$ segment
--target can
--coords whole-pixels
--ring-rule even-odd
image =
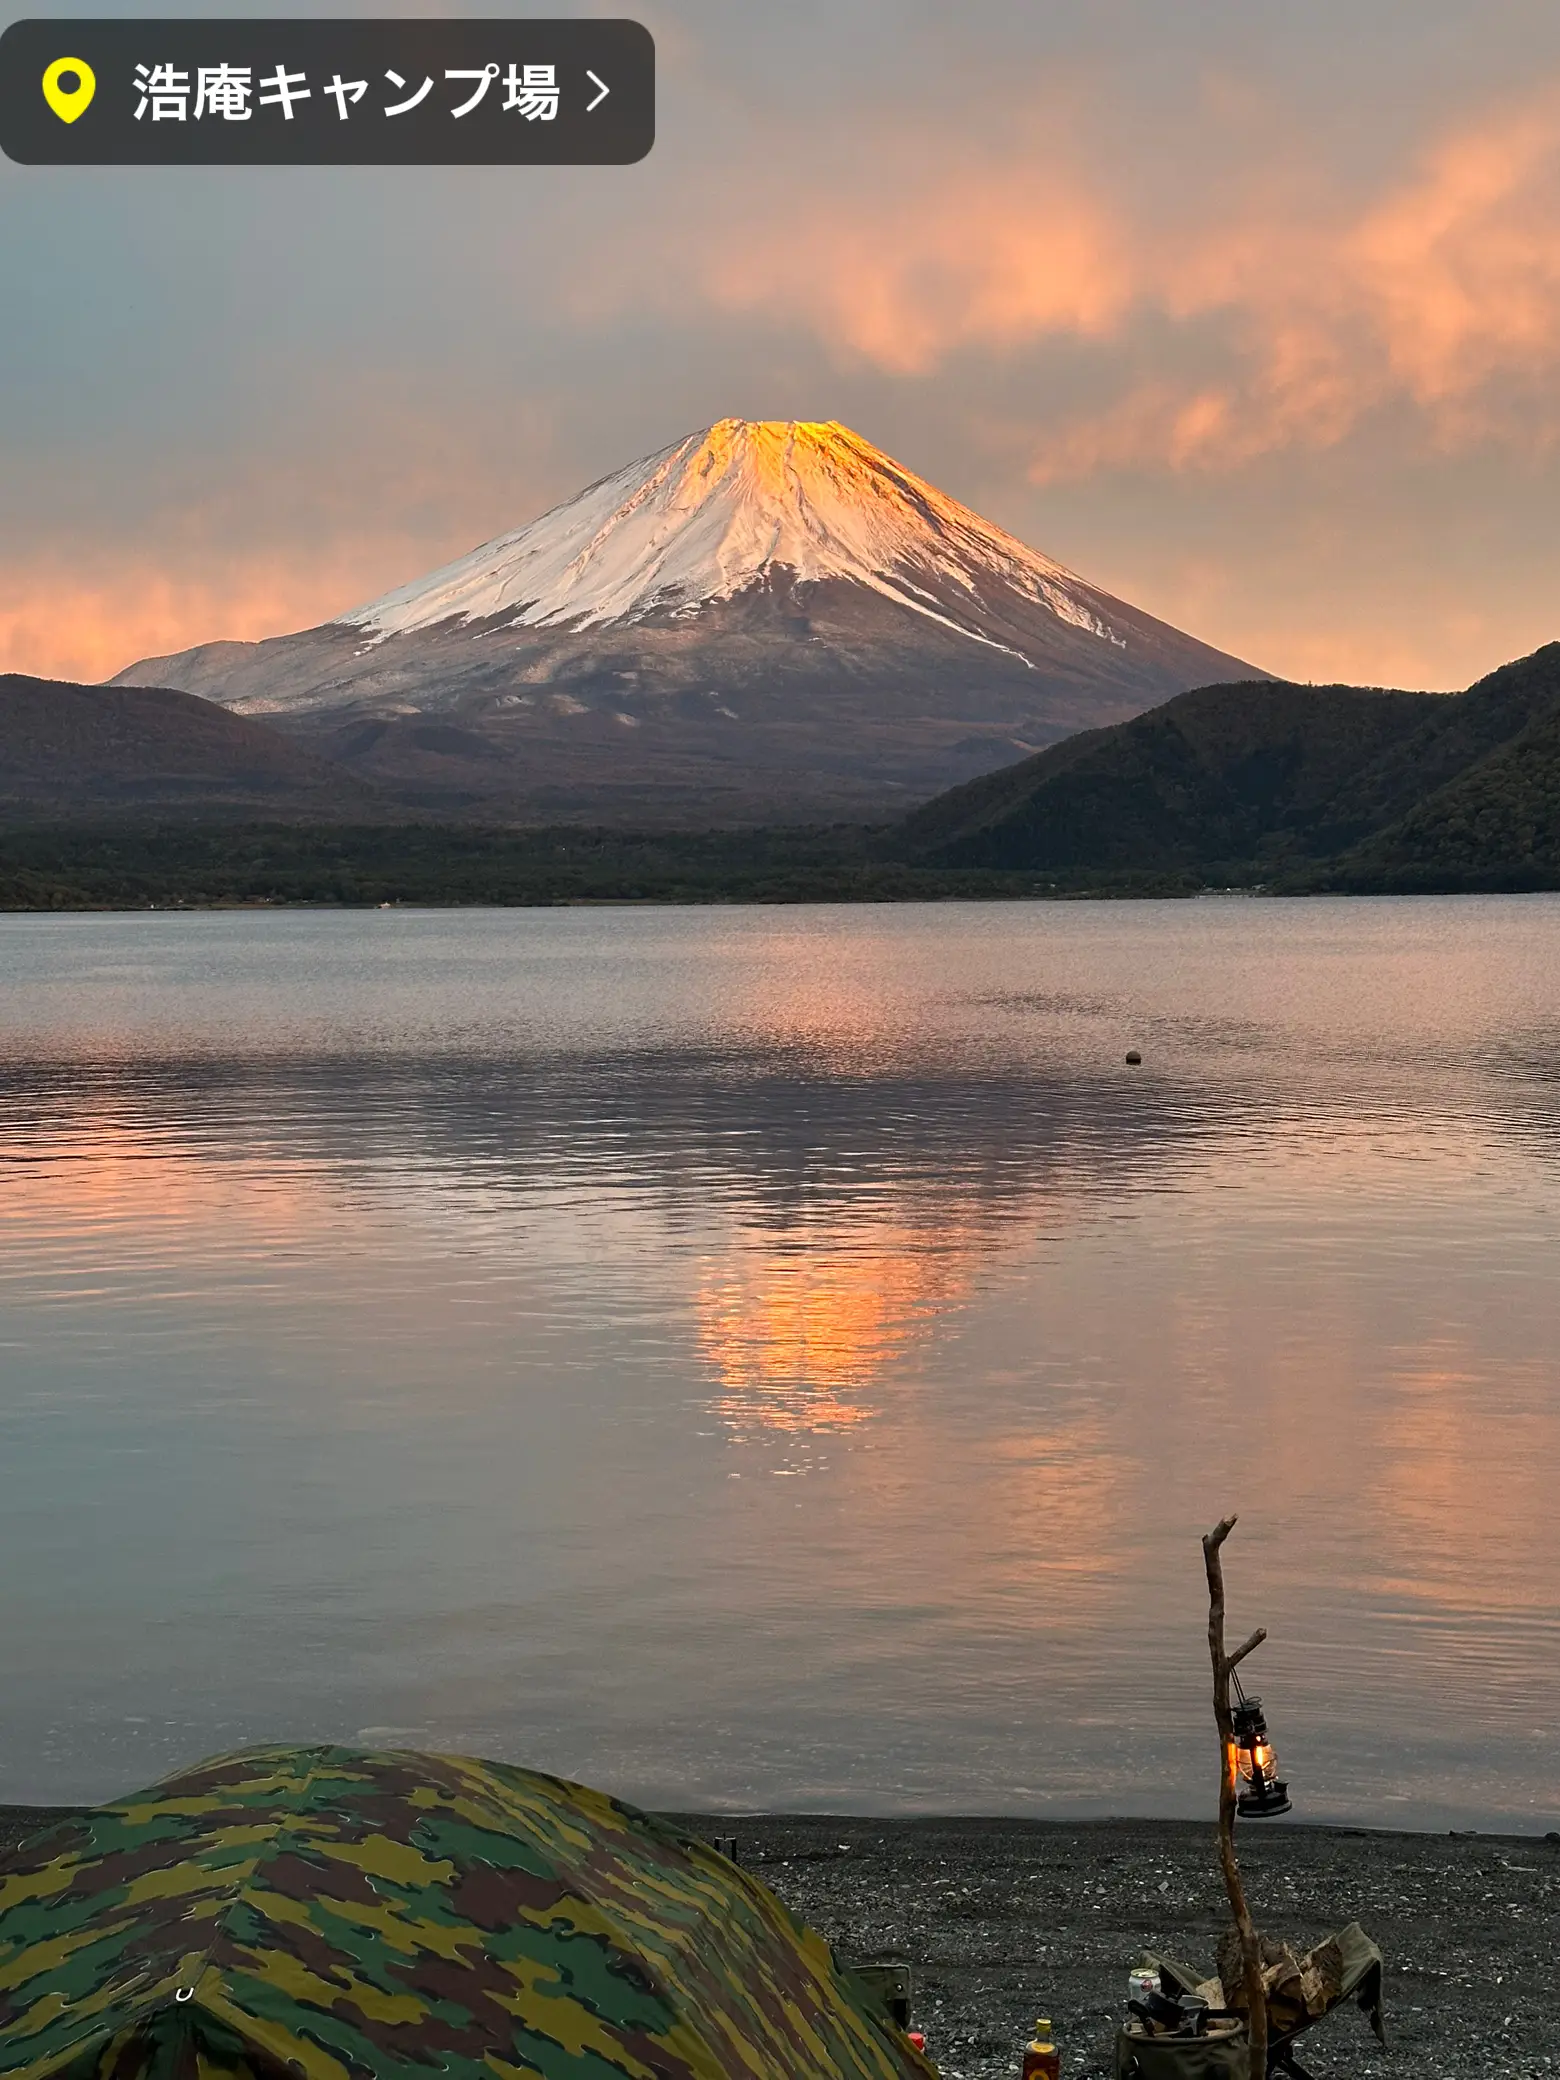
[[[1127,1998],[1129,2003],[1134,2002],[1146,2003],[1151,1995],[1159,1995],[1163,1992],[1160,1972],[1157,1967],[1141,1963],[1129,1972]]]

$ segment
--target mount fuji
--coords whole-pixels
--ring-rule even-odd
[[[884,816],[1083,729],[1124,720],[1194,685],[1264,676],[1113,597],[974,514],[838,423],[723,420],[607,477],[523,528],[322,627],[254,643],[218,642],[130,666],[112,683],[179,688],[273,723],[405,801],[432,812],[672,825]]]

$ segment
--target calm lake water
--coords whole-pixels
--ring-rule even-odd
[[[222,1746],[279,1736],[454,1747],[555,1768],[657,1805],[1009,1812],[1206,1812],[1214,1773],[1199,1534],[1231,1509],[1232,1632],[1265,1622],[1273,1638],[1250,1664],[1301,1814],[1391,1824],[1560,1826],[1560,898],[0,918],[0,1799],[106,1796]]]

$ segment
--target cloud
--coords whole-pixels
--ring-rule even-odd
[[[1362,186],[1324,177],[1296,138],[1252,141],[1250,109],[1213,102],[1210,120],[1236,132],[1221,183],[1168,167],[1162,181],[1124,174],[1099,136],[1039,119],[1022,138],[998,119],[984,145],[964,134],[907,147],[902,120],[857,142],[852,180],[834,160],[820,164],[800,192],[753,172],[769,155],[758,149],[639,266],[629,258],[614,278],[619,295],[699,304],[810,330],[840,357],[904,379],[947,375],[973,355],[997,360],[1046,347],[1072,350],[1066,379],[1034,404],[1028,469],[1039,484],[1105,470],[1232,471],[1278,451],[1336,447],[1375,413],[1408,413],[1419,446],[1439,451],[1487,441],[1528,453],[1560,436],[1560,87],[1552,84],[1463,116]],[[1251,161],[1263,142],[1272,164]]]
[[[288,559],[269,554],[230,559],[208,574],[192,568],[185,557],[116,556],[105,548],[87,571],[58,561],[30,561],[0,566],[0,671],[94,682],[107,678],[135,659],[166,654],[218,637],[250,641],[324,620],[370,588],[351,579],[355,561],[350,550]]]
[[[1551,86],[1440,142],[1410,179],[1364,215],[1343,246],[1343,266],[1372,312],[1394,380],[1421,405],[1461,407],[1497,377],[1546,378],[1560,359],[1560,87]]]
[[[723,241],[696,263],[701,292],[722,309],[745,312],[767,309],[805,315],[828,340],[896,375],[926,375],[966,345],[1001,352],[1053,333],[1105,338],[1121,324],[1132,292],[1131,270],[1118,227],[1097,200],[1048,172],[1035,172],[1024,185],[1023,207],[994,205],[995,169],[967,169],[953,180],[915,183],[901,202],[875,202],[845,215],[825,204],[780,238]]]
[[[485,523],[489,535],[577,489],[569,462],[557,453],[550,424],[524,398],[491,420],[462,415],[450,426],[406,394],[406,388],[358,371],[337,400],[311,397],[295,418],[292,442],[269,451],[234,440],[191,459],[174,455],[167,472],[119,489],[124,511],[100,516],[90,529],[36,528],[32,542],[0,543],[0,670],[96,682],[145,657],[165,655],[213,639],[252,640],[317,625],[476,545]]]

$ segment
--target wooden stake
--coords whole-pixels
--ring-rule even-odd
[[[1239,1938],[1249,2014],[1250,2080],[1266,2080],[1268,2019],[1258,1934],[1248,1908],[1233,1842],[1237,1807],[1237,1765],[1230,1697],[1231,1676],[1235,1668],[1266,1639],[1266,1632],[1260,1628],[1232,1654],[1225,1653],[1224,1636],[1225,1607],[1221,1549],[1238,1519],[1230,1515],[1202,1538],[1209,1596],[1208,1638],[1213,1672],[1213,1700],[1220,1742],[1221,1764],[1218,1830],[1219,1855],[1224,1881]]]

